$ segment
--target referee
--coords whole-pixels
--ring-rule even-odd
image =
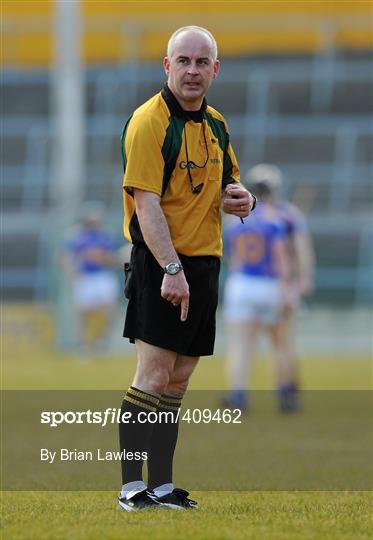
[[[239,171],[224,117],[206,103],[205,94],[220,70],[216,41],[208,30],[194,25],[177,29],[168,42],[167,55],[162,62],[168,80],[160,92],[136,109],[125,125],[122,136],[124,215],[124,235],[133,245],[130,263],[126,265],[126,294],[129,300],[123,334],[136,346],[137,368],[133,381],[122,401],[122,413],[131,413],[133,421],[119,425],[120,445],[123,456],[133,456],[122,460],[122,488],[118,499],[120,507],[128,511],[157,506],[183,509],[196,507],[197,503],[188,498],[189,492],[174,488],[172,481],[172,462],[178,434],[177,414],[190,377],[201,356],[213,354],[220,260],[222,253],[221,222],[220,210],[241,218],[246,217],[253,208],[255,199],[239,182]],[[138,422],[149,412],[170,411],[175,422],[157,424]],[[148,476],[147,486],[142,479],[143,461],[147,460]]]

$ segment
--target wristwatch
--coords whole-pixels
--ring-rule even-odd
[[[177,274],[179,271],[183,270],[183,268],[181,264],[177,262],[171,262],[164,267],[164,271],[166,274],[173,275]]]

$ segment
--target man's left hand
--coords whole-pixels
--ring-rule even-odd
[[[254,204],[254,198],[249,191],[244,188],[242,184],[238,183],[228,184],[223,192],[222,199],[222,209],[225,213],[234,215],[241,218],[247,217],[252,209]]]

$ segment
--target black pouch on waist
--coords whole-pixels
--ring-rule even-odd
[[[133,278],[133,266],[132,262],[128,262],[124,263],[124,269],[125,281],[124,294],[127,299],[130,299],[131,295],[132,284]]]

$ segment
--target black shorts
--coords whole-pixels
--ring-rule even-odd
[[[126,295],[129,300],[123,336],[129,338],[132,343],[136,338],[153,345],[170,350],[186,356],[201,356],[213,354],[215,338],[215,316],[218,300],[220,259],[213,256],[204,256],[190,257],[179,255],[189,285],[190,297],[188,317],[184,323],[180,321],[181,308],[161,297],[161,286],[164,275],[163,270],[146,246],[139,245],[133,247],[131,255],[131,262],[126,274]]]

